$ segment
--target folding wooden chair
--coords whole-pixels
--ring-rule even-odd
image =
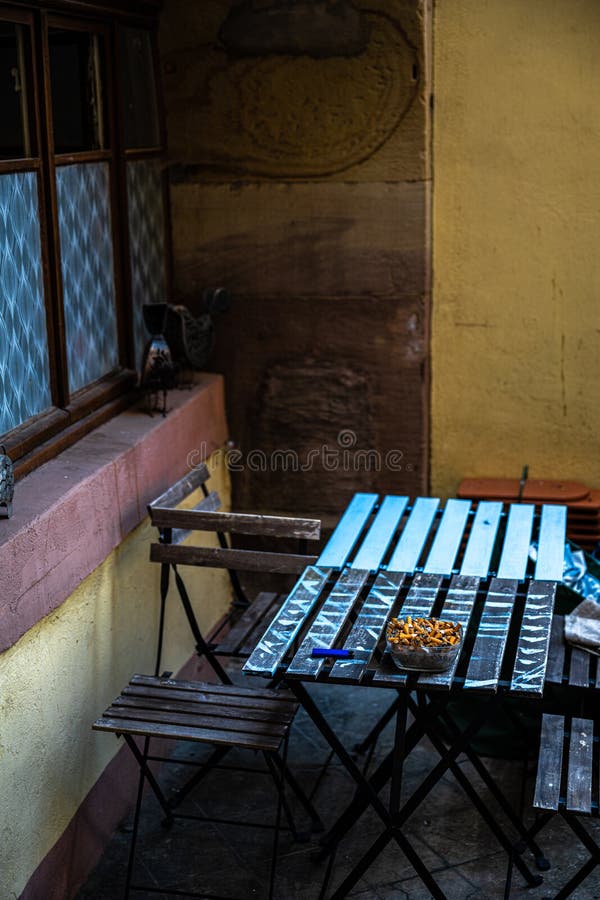
[[[322,823],[312,804],[286,765],[288,731],[299,705],[289,692],[273,688],[237,687],[219,660],[220,656],[247,657],[285,598],[275,592],[261,592],[252,603],[243,589],[238,572],[298,574],[317,557],[283,552],[232,549],[225,532],[274,538],[296,538],[304,551],[306,540],[320,537],[320,521],[314,520],[220,512],[220,497],[206,486],[209,473],[204,464],[188,474],[149,505],[150,519],[159,532],[159,542],[152,544],[150,558],[161,565],[159,634],[154,676],[136,675],[93,726],[97,730],[123,736],[139,765],[140,777],[124,896],[135,890],[164,893],[166,889],[136,884],[133,880],[135,854],[145,782],[149,784],[165,815],[166,826],[178,818],[198,818],[177,811],[185,799],[235,747],[260,752],[278,790],[278,799],[268,897],[273,896],[277,848],[283,812],[294,837],[300,839],[284,791],[286,782],[316,829],[322,830]],[[171,573],[199,656],[207,659],[221,684],[171,679],[169,672],[159,677],[165,624],[165,612]],[[229,572],[234,598],[217,634],[209,642],[202,633],[190,596],[178,567],[185,565],[224,568]],[[151,738],[213,745],[209,758],[198,764],[198,771],[167,801],[150,763],[180,763],[180,756],[151,753]],[[219,547],[197,547],[183,543],[192,530],[217,533]],[[203,496],[193,509],[176,508],[200,487]],[[265,823],[236,823],[265,827]],[[185,896],[207,896],[191,893]]]
[[[222,656],[244,659],[248,657],[285,599],[285,594],[262,590],[253,600],[249,599],[240,582],[239,572],[298,575],[318,558],[306,553],[307,541],[319,540],[321,527],[320,520],[264,515],[220,512],[220,499],[215,491],[209,492],[206,483],[209,473],[203,464],[180,480],[148,506],[151,522],[159,531],[159,541],[151,545],[150,560],[161,565],[161,606],[155,675],[159,675],[164,631],[165,606],[172,572],[179,597],[192,634],[198,655],[205,658],[223,683],[228,684],[231,680],[218,658]],[[234,597],[229,611],[210,641],[202,634],[189,594],[178,568],[183,565],[222,568],[228,571]],[[231,548],[225,534],[247,535],[275,540],[293,539],[299,543],[299,553]],[[199,547],[185,544],[184,539],[193,531],[217,533],[219,547]],[[192,509],[175,508],[199,487],[202,491],[202,500]]]
[[[288,772],[286,762],[288,731],[299,704],[289,692],[190,682],[150,676],[134,675],[130,682],[92,727],[96,730],[123,736],[140,767],[140,774],[124,893],[125,898],[137,891],[195,897],[218,897],[213,893],[186,891],[177,886],[138,883],[134,868],[145,782],[149,784],[165,815],[164,825],[169,826],[177,819],[190,819],[253,827],[273,827],[274,833],[268,894],[270,900],[274,892],[278,844],[284,812],[291,832],[297,837],[291,812],[284,795],[284,775]],[[260,752],[277,788],[278,802],[273,823],[211,818],[176,811],[182,799],[181,793],[168,801],[150,767],[150,762],[181,763],[181,757],[153,755],[149,752],[151,737],[171,741],[210,744],[214,747],[210,760],[200,768],[194,786],[233,748],[243,748]],[[136,736],[144,738],[141,746],[135,741]]]
[[[590,856],[554,896],[554,900],[563,900],[571,895],[600,862],[600,846],[580,820],[580,816],[599,816],[599,787],[596,775],[599,765],[598,752],[599,730],[598,723],[591,719],[546,713],[542,717],[540,744],[533,807],[539,812],[529,834],[534,837],[555,815],[560,814],[573,833],[588,851]]]

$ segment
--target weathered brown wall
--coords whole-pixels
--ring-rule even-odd
[[[203,286],[221,284],[232,290],[233,306],[218,322],[218,345],[210,367],[226,374],[230,432],[245,454],[255,451],[234,481],[237,506],[325,513],[338,511],[354,490],[376,488],[414,494],[425,488],[427,472],[427,327],[429,311],[427,96],[423,9],[418,1],[296,2],[292,20],[282,21],[284,3],[267,0],[232,5],[224,0],[206,0],[201,4],[167,0],[160,35],[167,110],[177,298],[193,307]],[[273,472],[269,457],[274,450],[293,451],[299,456],[299,472],[288,455],[286,473],[280,456]],[[230,8],[247,17],[237,21],[227,17]],[[375,450],[368,463],[355,452]],[[255,54],[244,56],[242,42]],[[322,18],[327,28],[314,27]]]

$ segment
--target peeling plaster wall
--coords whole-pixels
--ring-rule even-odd
[[[170,165],[175,284],[178,298],[194,308],[204,286],[222,284],[232,292],[233,307],[217,321],[217,349],[210,366],[226,375],[229,429],[245,454],[260,450],[267,463],[235,475],[235,507],[320,514],[339,511],[355,489],[418,493],[426,484],[429,283],[428,202],[426,4],[405,0],[322,4],[305,0],[290,6],[273,2],[233,5],[225,0],[207,0],[202,5],[170,0],[161,19],[160,44],[165,87]],[[294,452],[301,468],[312,449],[319,453],[306,470],[272,471],[270,455],[277,450]],[[354,451],[379,451],[380,466],[355,465]],[[338,467],[324,466],[321,449],[340,454]],[[316,22],[324,15],[332,20],[317,35]],[[229,11],[243,9],[243,23]],[[389,453],[396,460],[392,469],[385,464]]]
[[[600,487],[600,253],[600,53],[600,4],[595,0],[486,0],[437,0],[434,18],[434,148],[432,374],[432,490],[451,495],[464,475],[518,477],[527,463],[531,477],[575,479]]]

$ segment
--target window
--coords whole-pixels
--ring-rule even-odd
[[[49,28],[48,35],[50,66],[50,84],[52,99],[52,123],[55,154],[89,150],[105,149],[103,94],[103,41],[98,34],[61,28]]]
[[[19,477],[130,403],[146,338],[141,313],[143,303],[166,299],[166,192],[163,142],[157,94],[155,35],[150,25],[128,20],[125,12],[109,14],[89,3],[86,18],[67,17],[37,8],[15,10],[0,2],[0,106],[3,124],[0,134],[0,439],[14,459]]]
[[[124,104],[123,102],[125,141],[128,149],[139,149],[159,146],[160,141],[152,49],[149,33],[137,29],[127,28],[123,30],[121,60],[123,75]]]
[[[21,24],[0,21],[0,108],[2,112],[2,128],[0,132],[0,158],[19,158],[32,156],[35,148],[32,144],[32,123],[30,117],[29,91],[30,77],[27,62],[30,58],[29,30]]]

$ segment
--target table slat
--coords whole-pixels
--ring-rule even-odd
[[[566,530],[566,518],[567,510],[565,506],[559,505],[544,505],[542,508],[537,558],[535,570],[535,579],[543,581],[561,581],[563,576],[564,553]]]
[[[557,810],[560,798],[561,777],[563,750],[564,718],[558,715],[547,714],[542,717],[542,722],[538,768],[540,772],[548,773],[549,777],[537,779],[533,804],[535,808],[551,810]]]
[[[499,502],[482,501],[478,505],[461,568],[461,575],[484,578],[488,576],[491,559],[502,512],[503,504]]]
[[[439,499],[419,497],[416,501],[405,525],[398,543],[387,567],[388,571],[412,573],[416,567],[440,503]]]
[[[497,577],[501,579],[510,579],[523,580],[525,577],[531,541],[533,520],[535,507],[530,504],[515,504],[510,507],[506,532]]]
[[[356,493],[336,527],[316,563],[316,567],[338,569],[343,567],[355,544],[378,499],[378,494]]]
[[[573,718],[571,724],[571,731],[569,745],[569,753],[568,776],[566,796],[566,808],[571,811],[589,814],[592,808],[593,726],[592,720],[579,718]]]
[[[586,651],[577,647],[572,647],[568,681],[569,686],[573,687],[589,687],[590,660],[590,654]]]
[[[529,585],[519,637],[510,690],[530,695],[535,694],[542,696],[549,651],[551,625],[556,589],[556,583],[533,581]]]
[[[548,658],[548,663],[546,673],[546,681],[550,683],[561,684],[563,676],[565,653],[564,630],[564,617],[559,615],[554,615],[552,620]]]
[[[465,689],[483,690],[496,692],[510,624],[518,584],[516,580],[505,580],[494,578],[486,598],[483,611],[472,652],[464,685]]]
[[[243,667],[243,671],[252,674],[273,675],[300,630],[305,620],[315,605],[332,571],[331,569],[321,569],[314,566],[308,566],[282,605],[278,613]]]
[[[429,617],[435,603],[443,579],[440,575],[417,573],[414,577],[405,601],[397,616],[405,618],[409,615],[413,617]],[[396,685],[405,684],[407,677],[407,673],[396,667],[392,672],[377,672],[374,677],[374,682],[385,682]],[[387,650],[385,655],[389,657]]]
[[[369,575],[368,571],[348,568],[341,574],[311,626],[300,647],[287,669],[287,676],[317,677],[327,660],[323,658],[313,659],[311,655],[313,647],[333,648],[336,640],[342,630],[359,594]]]
[[[363,542],[355,559],[350,565],[353,569],[376,571],[379,567],[400,521],[408,502],[408,497],[400,496],[387,496],[383,502]]]
[[[423,568],[424,572],[434,574],[450,575],[462,540],[463,533],[468,517],[471,504],[470,500],[456,499],[449,499],[446,505],[428,556]]]
[[[466,576],[462,575],[454,575],[448,590],[440,616],[442,619],[460,623],[465,633],[472,614],[480,583],[480,578],[473,576]],[[424,688],[430,687],[450,689],[460,657],[460,653],[453,664],[446,670],[442,672],[419,675],[418,686]]]
[[[331,670],[331,676],[337,679],[360,681],[364,675],[383,632],[394,603],[397,598],[405,578],[405,573],[387,572],[379,572],[374,583],[344,644],[344,648],[353,651],[353,658],[336,661]]]

